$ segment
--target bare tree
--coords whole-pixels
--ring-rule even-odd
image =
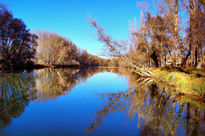
[[[189,28],[187,28],[187,32],[188,36],[187,36],[189,47],[187,58],[191,55],[194,57],[194,65],[198,67],[199,68],[201,67],[203,54],[203,48],[205,41],[205,15],[204,8],[201,1],[197,0],[182,0],[184,6],[189,17]],[[192,52],[191,54],[191,50],[194,50],[193,54]]]
[[[37,52],[37,56],[36,57],[39,64],[52,65],[79,65],[79,63],[76,59],[79,52],[76,45],[69,40],[63,37],[58,35],[58,34],[47,31],[43,31],[40,30],[32,32],[35,33],[39,36]]]
[[[100,26],[98,25],[96,21],[91,18],[90,17],[89,23],[97,30],[98,40],[103,43],[104,43],[106,48],[109,53],[110,56],[113,57],[117,57],[124,60],[132,69],[132,71],[140,75],[140,76],[144,76],[148,77],[152,76],[152,72],[146,67],[140,64],[133,64],[132,61],[130,61],[129,57],[124,52],[125,45],[122,44],[118,41],[114,39],[109,35],[105,33],[104,34],[104,29]]]

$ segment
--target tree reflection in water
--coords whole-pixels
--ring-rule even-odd
[[[103,109],[97,111],[97,115],[94,121],[87,130],[88,133],[92,131],[103,123],[104,118],[115,112],[126,111],[128,119],[137,119],[138,130],[141,135],[181,135],[182,133],[186,135],[203,135],[205,128],[205,103],[186,96],[179,95],[170,88],[162,84],[156,83],[150,79],[139,79],[135,76],[129,73],[124,69],[95,69],[44,69],[35,71],[31,73],[27,72],[2,74],[0,76],[0,128],[4,128],[11,123],[12,119],[20,116],[28,105],[31,100],[40,101],[45,101],[54,100],[59,96],[69,93],[77,84],[84,82],[90,77],[99,72],[109,72],[116,73],[119,75],[126,75],[129,82],[130,88],[124,92],[100,94],[106,101]]]
[[[58,96],[63,95],[70,92],[78,83],[86,81],[88,77],[90,77],[97,73],[106,71],[108,72],[112,71],[117,72],[119,71],[116,69],[84,69],[54,69],[49,68],[47,69],[43,69],[37,70],[31,73],[30,72],[12,73],[0,74],[0,89],[1,87],[0,94],[0,128],[4,128],[11,123],[12,118],[18,117],[24,112],[25,108],[29,104],[30,100],[41,101],[55,100]]]
[[[160,86],[152,81],[148,80],[140,80],[135,77],[128,75],[129,79],[129,84],[130,88],[123,92],[115,93],[111,93],[99,94],[106,102],[103,106],[103,108],[97,111],[97,116],[96,114],[95,120],[87,129],[88,134],[95,130],[95,128],[103,124],[103,120],[114,112],[126,111],[128,119],[133,120],[137,118],[137,128],[141,135],[201,135],[205,135],[205,106],[204,102],[198,101],[191,98],[186,98],[186,96],[181,96],[179,95],[168,87],[161,85]]]
[[[90,77],[97,73],[102,72],[110,72],[110,71],[114,72],[118,72],[118,69],[102,69],[96,68],[76,69],[66,68],[60,69],[62,68],[57,69],[52,69],[50,68],[46,69],[36,70],[35,75],[37,94],[37,101],[43,101],[54,100],[59,96],[66,94],[64,93],[69,93],[75,86],[81,82],[84,82]]]
[[[37,101],[44,101],[53,100],[58,96],[63,95],[68,92],[79,83],[80,79],[79,72],[81,70],[77,69],[43,69],[35,72],[36,76],[35,77],[36,82],[37,96]]]
[[[29,101],[35,99],[35,96],[36,92],[34,88],[35,86],[35,81],[33,77],[32,73],[27,73],[24,72],[20,73],[13,73],[1,74],[0,77],[0,89],[1,87],[0,94],[0,127],[3,128],[10,124],[13,117],[14,118],[19,117],[24,111],[26,106],[28,106]]]

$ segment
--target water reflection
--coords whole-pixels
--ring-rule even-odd
[[[43,101],[54,100],[59,96],[67,94],[78,84],[81,82],[86,82],[87,79],[97,73],[102,72],[113,72],[118,73],[119,69],[110,69],[106,68],[102,69],[97,68],[79,69],[53,69],[47,68],[49,69],[45,69],[37,70],[35,73],[35,77],[37,93],[37,101]]]
[[[57,96],[64,95],[64,94],[69,92],[75,85],[79,83],[80,77],[78,74],[80,70],[78,69],[43,69],[35,72],[36,76],[35,77],[36,82],[37,96],[37,101],[43,101],[54,100]]]
[[[40,102],[54,100],[59,96],[69,93],[75,86],[81,82],[85,82],[88,78],[99,72],[113,72],[117,73],[119,69],[80,69],[53,69],[47,68],[49,69],[44,69],[38,70],[31,72],[9,73],[3,74],[0,75],[0,128],[4,128],[10,124],[13,118],[19,117],[25,110],[31,100],[34,100]]]
[[[60,96],[62,96],[71,92],[75,86],[83,82],[97,73],[105,72],[109,72],[124,76],[128,79],[129,88],[120,92],[114,93],[111,91],[103,94],[99,94],[105,101],[102,108],[97,111],[96,115],[91,118],[95,118],[93,122],[91,122],[87,129],[87,133],[92,135],[96,128],[101,126],[106,118],[115,112],[119,112],[123,111],[127,115],[127,119],[136,121],[136,130],[142,135],[203,135],[205,132],[205,102],[192,98],[177,94],[173,89],[165,85],[156,82],[151,79],[141,79],[124,69],[117,69],[119,68],[111,69],[107,68],[101,69],[97,68],[83,69],[48,69],[50,68],[29,72],[1,74],[0,77],[0,128],[4,128],[11,124],[13,118],[19,117],[24,112],[30,101],[35,101],[39,102],[52,101],[56,100]],[[65,121],[69,123],[69,120]]]
[[[127,115],[128,120],[135,120],[137,123],[137,128],[141,136],[150,135],[205,135],[205,109],[204,102],[195,100],[191,98],[186,98],[186,96],[181,96],[177,94],[174,90],[170,90],[170,88],[163,85],[159,85],[155,83],[149,79],[138,79],[134,76],[125,72],[124,72],[129,78],[129,84],[130,88],[128,90],[117,93],[105,93],[99,95],[106,101],[103,105],[103,108],[98,110],[96,114],[95,120],[87,129],[88,134],[92,133],[96,128],[103,124],[103,120],[107,117],[115,112],[119,112],[124,111]]]
[[[34,100],[35,98],[36,91],[34,87],[35,87],[35,81],[32,74],[31,73],[27,73],[21,72],[23,73],[18,73],[12,74],[14,73],[2,74],[0,76],[0,89],[1,87],[0,94],[0,127],[3,128],[10,124],[13,117],[14,118],[18,117],[24,112],[26,105],[27,107],[30,100]]]

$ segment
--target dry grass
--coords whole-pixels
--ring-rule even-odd
[[[205,77],[196,77],[197,72],[198,73],[203,74],[201,73],[205,73],[205,71],[202,70],[198,71],[194,70],[196,71],[190,72],[193,74],[187,74],[183,72],[179,72],[175,71],[171,72],[166,70],[160,69],[152,69],[154,74],[153,74],[156,79],[160,82],[164,82],[168,85],[170,86],[174,86],[176,90],[182,93],[187,95],[191,95],[196,96],[202,98],[205,96]]]

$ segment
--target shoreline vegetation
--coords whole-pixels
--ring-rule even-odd
[[[104,30],[94,19],[90,18],[89,21],[90,25],[97,31],[98,41],[103,43],[105,48],[104,55],[109,56],[109,59],[104,59],[90,54],[85,50],[78,48],[77,45],[67,38],[61,36],[56,33],[45,30],[37,30],[31,31],[27,28],[25,23],[21,19],[15,18],[5,5],[0,5],[0,41],[0,70],[5,71],[13,71],[23,69],[36,69],[49,67],[52,68],[67,68],[71,67],[75,68],[94,67],[98,66],[105,67],[126,67],[136,76],[143,80],[144,84],[157,83],[169,90],[173,90],[177,92],[179,96],[185,96],[205,101],[205,32],[205,9],[203,1],[197,0],[164,0],[155,5],[158,9],[157,14],[153,15],[145,8],[141,4],[142,13],[139,25],[136,21],[130,24],[130,39],[127,41],[120,41],[107,34]],[[185,13],[187,13],[186,17],[181,18]],[[184,8],[179,10],[179,6]]]

